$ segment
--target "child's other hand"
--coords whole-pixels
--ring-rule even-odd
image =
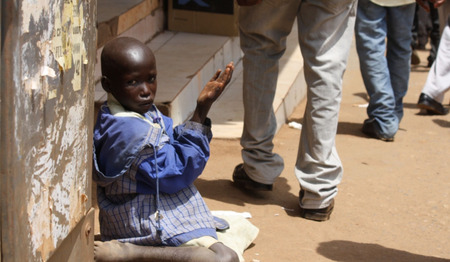
[[[230,81],[234,70],[234,65],[231,61],[226,67],[223,72],[219,69],[211,79],[205,86],[201,92],[196,102],[201,105],[211,105],[221,95],[223,91]]]

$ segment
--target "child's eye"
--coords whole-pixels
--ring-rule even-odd
[[[130,82],[129,80],[127,84],[132,86],[136,86],[138,83],[139,82],[135,80],[131,80]]]
[[[154,83],[156,80],[156,76],[151,76],[148,80],[149,83]]]

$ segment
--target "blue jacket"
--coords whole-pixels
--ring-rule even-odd
[[[136,177],[137,184],[136,193],[156,194],[156,174],[159,179],[159,191],[166,193],[175,193],[193,183],[196,178],[201,174],[209,158],[210,152],[209,143],[212,137],[210,127],[194,122],[188,122],[172,129],[173,124],[171,119],[159,113],[155,107],[153,116],[149,112],[144,116],[148,121],[138,117],[118,116],[112,115],[109,107],[105,104],[100,109],[94,131],[94,165],[97,171],[93,179],[101,186],[105,186],[115,181],[125,173],[139,154],[144,148],[149,147],[156,150],[156,154],[150,157],[140,165]],[[159,168],[156,173],[156,166]]]

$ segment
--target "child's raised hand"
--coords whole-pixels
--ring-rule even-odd
[[[234,70],[234,66],[233,62],[228,63],[228,64],[223,72],[219,69],[205,86],[199,95],[197,102],[197,106],[191,121],[203,123],[208,113],[211,106],[217,99],[221,95],[223,91],[230,81]]]
[[[230,81],[232,77],[232,74],[234,70],[234,65],[231,61],[226,67],[223,73],[221,69],[219,69],[205,86],[201,92],[197,100],[197,104],[212,104],[220,96],[224,89]]]

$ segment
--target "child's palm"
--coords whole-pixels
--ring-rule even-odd
[[[212,104],[221,94],[226,86],[227,86],[231,79],[234,68],[233,62],[230,62],[226,67],[225,71],[218,70],[208,83],[204,87],[199,96],[197,102],[200,104]]]

